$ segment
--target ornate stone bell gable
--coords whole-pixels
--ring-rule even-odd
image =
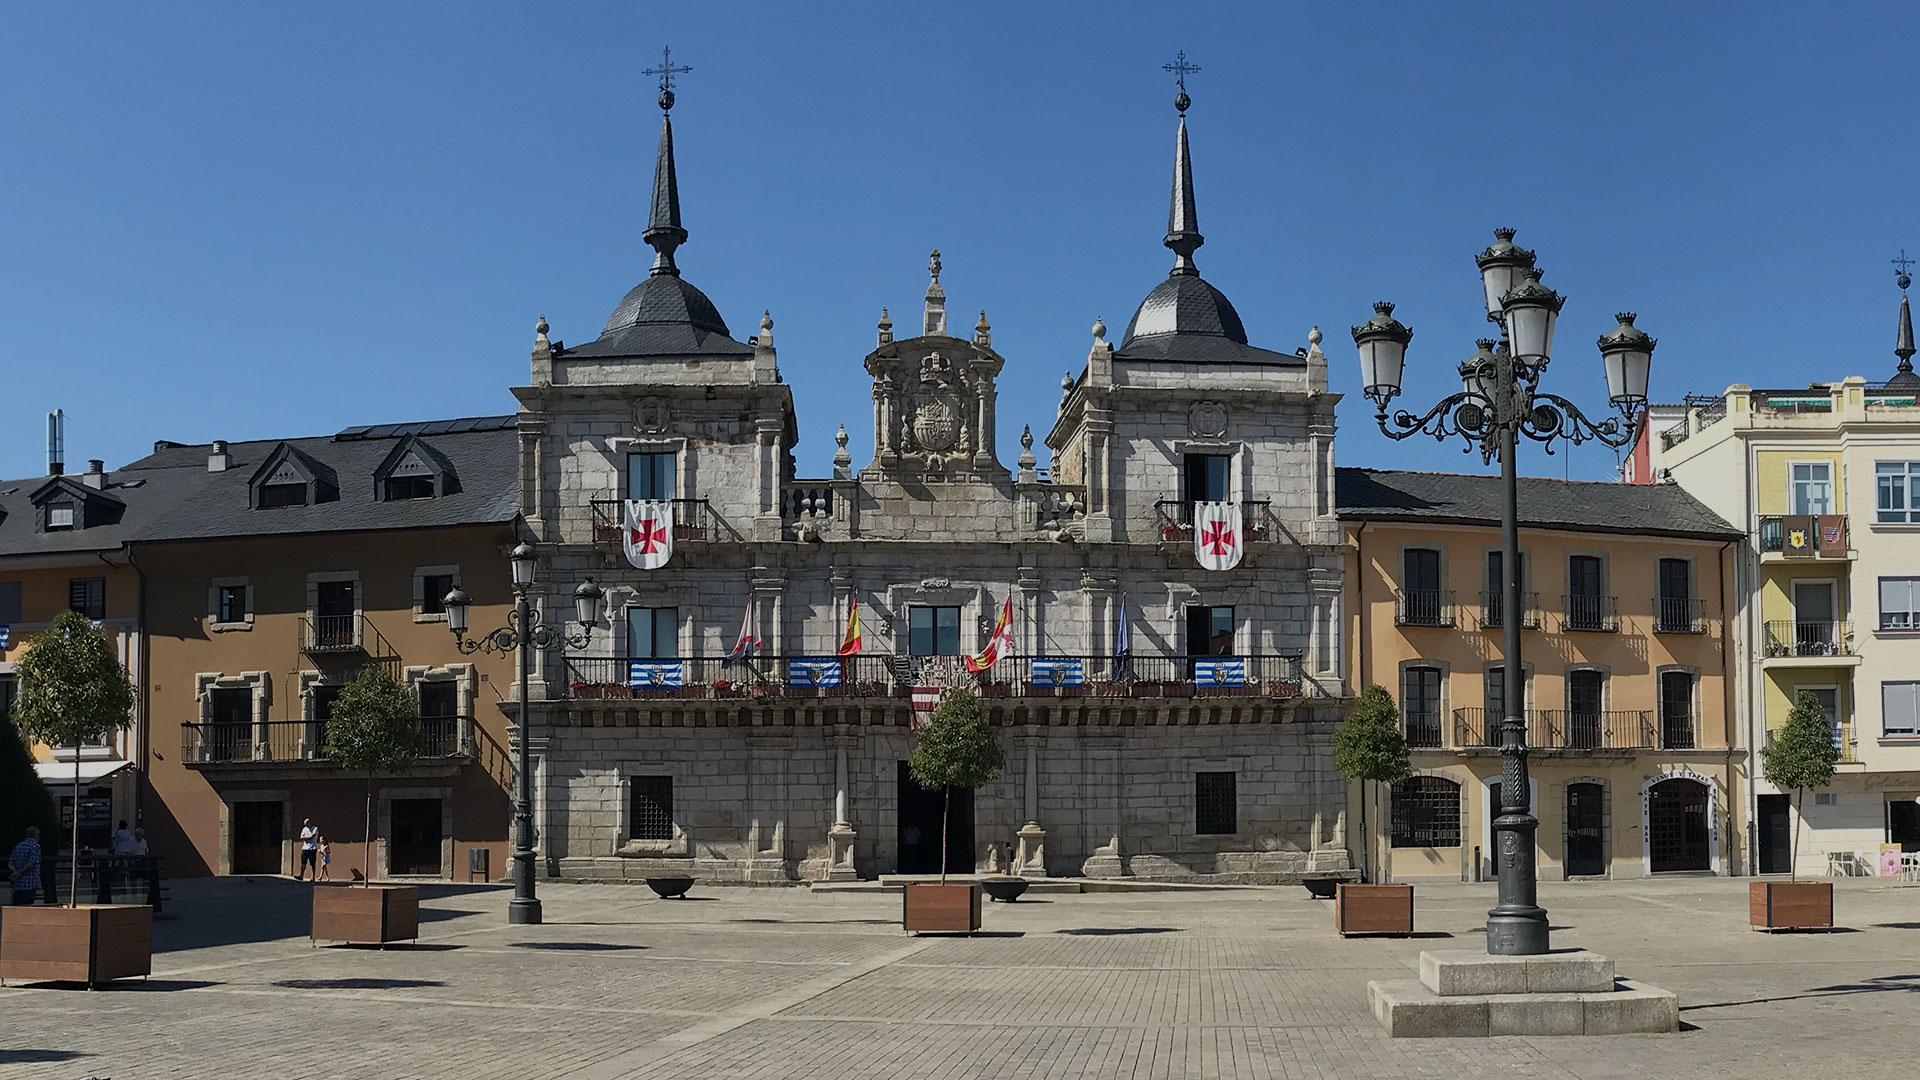
[[[940,261],[937,250],[929,264],[932,277],[927,296],[921,336],[896,341],[891,320],[883,310],[876,349],[863,361],[873,380],[875,458],[864,474],[872,477],[932,482],[977,482],[1008,478],[1009,473],[995,455],[996,380],[1006,361],[991,348],[991,330],[983,310],[970,340],[947,334],[945,295],[939,284]]]

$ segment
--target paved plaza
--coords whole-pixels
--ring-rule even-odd
[[[1842,932],[1766,937],[1746,929],[1746,881],[1703,879],[1542,886],[1562,946],[1586,946],[1617,958],[1621,975],[1677,991],[1687,1030],[1670,1036],[1390,1041],[1366,1010],[1366,980],[1414,977],[1421,948],[1473,946],[1492,885],[1419,886],[1416,940],[1339,939],[1328,906],[1295,887],[1046,896],[990,907],[978,938],[908,937],[899,930],[897,894],[812,894],[800,888],[698,888],[690,901],[659,901],[642,887],[555,884],[545,887],[546,926],[506,927],[501,888],[427,886],[417,948],[308,947],[304,887],[277,878],[177,882],[172,916],[157,923],[153,979],[95,991],[14,985],[0,992],[0,1075],[14,1080],[220,1076],[615,1080],[619,1078],[1068,1077],[1743,1077],[1908,1075],[1904,1044],[1920,991],[1920,887],[1853,879],[1836,884]]]

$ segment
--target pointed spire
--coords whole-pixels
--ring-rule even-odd
[[[1899,360],[1896,376],[1888,385],[1903,387],[1920,386],[1920,376],[1914,372],[1912,358],[1916,352],[1910,307],[1906,291],[1910,287],[1912,280],[1907,270],[1912,264],[1903,250],[1894,263],[1897,269],[1897,284],[1902,289],[1895,353]]]
[[[1176,254],[1176,264],[1172,274],[1198,274],[1192,256],[1197,249],[1204,244],[1204,238],[1198,229],[1196,204],[1193,184],[1188,135],[1183,108],[1178,127],[1175,165],[1170,202],[1168,232],[1162,243]]]
[[[648,226],[641,239],[658,252],[651,273],[679,276],[673,257],[675,249],[686,241],[688,234],[682,226],[675,169],[670,111],[676,101],[673,89],[676,75],[692,71],[690,67],[671,63],[670,48],[663,48],[661,67],[644,69],[643,74],[660,77],[658,103],[663,112],[663,118]]]

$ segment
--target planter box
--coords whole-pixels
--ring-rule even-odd
[[[1752,882],[1749,886],[1750,926],[1763,930],[1820,928],[1831,929],[1833,925],[1832,885],[1828,882]]]
[[[152,909],[145,905],[83,905],[76,908],[33,906],[8,907],[0,916],[0,979],[82,982],[91,985],[116,979],[151,974]]]
[[[1364,934],[1410,935],[1413,930],[1413,886],[1400,884],[1343,884],[1335,890],[1335,914],[1336,930],[1343,935]]]
[[[935,932],[972,934],[980,929],[983,891],[979,882],[947,884],[908,884],[903,890],[903,927],[909,933]]]
[[[411,885],[321,885],[313,888],[311,942],[322,940],[374,944],[418,939],[418,888]]]

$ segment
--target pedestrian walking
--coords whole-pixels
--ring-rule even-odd
[[[330,860],[331,850],[330,841],[323,835],[318,838],[319,864],[319,881],[330,881]]]
[[[133,835],[126,820],[122,818],[112,836],[110,850],[111,854],[117,856],[133,854]]]
[[[13,891],[11,903],[15,905],[30,905],[35,903],[41,884],[41,869],[42,851],[39,843],[40,831],[36,826],[28,826],[23,839],[12,848],[8,861],[9,876]]]
[[[317,867],[319,831],[313,824],[310,818],[303,818],[303,825],[300,833],[301,851],[300,868],[295,880],[304,880],[308,869],[314,870],[316,880],[318,872]]]

